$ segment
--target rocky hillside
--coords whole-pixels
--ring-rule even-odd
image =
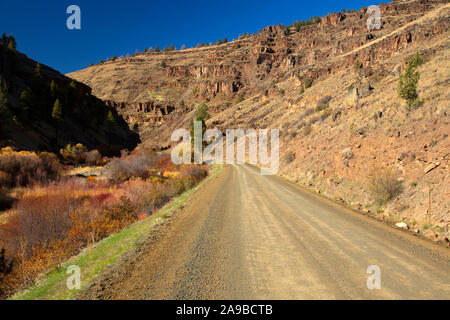
[[[159,53],[148,53],[125,57],[75,72],[69,76],[92,87],[95,94],[117,109],[129,123],[139,123],[142,138],[151,145],[167,146],[173,129],[188,126],[195,104],[206,103],[213,117],[207,122],[209,127],[226,128],[279,128],[282,141],[280,148],[283,157],[281,173],[289,178],[329,197],[341,201],[354,208],[394,222],[405,221],[410,228],[433,237],[448,233],[450,218],[449,154],[450,46],[450,4],[442,0],[427,1],[406,1],[381,4],[382,29],[368,32],[366,22],[368,17],[365,7],[355,12],[345,11],[326,16],[318,23],[287,31],[283,26],[269,26],[257,34],[221,45]],[[378,205],[368,190],[369,175],[381,168],[392,168],[402,183],[402,192],[386,204]],[[418,52],[424,62],[418,69],[420,76],[417,91],[423,102],[420,107],[411,109],[397,93],[400,73],[404,71],[408,60]]]
[[[91,93],[91,88],[86,85],[69,78],[50,68],[30,59],[2,41],[0,41],[0,109],[2,120],[0,127],[0,146],[12,146],[18,149],[32,150],[36,151],[47,150],[58,152],[59,148],[69,144],[81,143],[92,149],[99,149],[104,154],[115,154],[123,148],[134,149],[139,141],[138,135],[130,130],[127,124],[114,108],[110,107]]]

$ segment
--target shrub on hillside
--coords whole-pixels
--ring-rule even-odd
[[[303,95],[305,91],[305,87],[303,86],[301,86],[299,93],[299,95]]]
[[[41,162],[42,168],[46,174],[47,178],[52,179],[54,179],[53,180],[57,178],[61,169],[61,166],[58,158],[55,154],[47,152],[42,152],[38,155]]]
[[[388,202],[397,196],[402,192],[403,188],[402,183],[399,179],[399,176],[390,168],[383,168],[374,170],[369,176],[368,188],[373,197],[378,204],[384,204]]]
[[[296,156],[297,155],[293,152],[289,152],[291,153],[286,154],[284,158],[284,162],[285,164],[289,164],[293,162],[295,160]]]
[[[47,247],[53,242],[63,239],[72,226],[71,215],[75,213],[81,205],[84,199],[72,195],[69,189],[55,190],[55,187],[48,190],[44,190],[24,196],[15,206],[13,215],[9,218],[7,223],[1,227],[1,235],[10,240],[9,247],[15,251],[19,251],[24,258],[30,257],[34,246]]]
[[[109,233],[117,231],[128,225],[136,220],[138,216],[136,210],[136,204],[124,197],[121,197],[118,202],[110,206],[104,208],[101,212],[101,217],[106,220],[103,222],[113,222],[114,228],[106,231]],[[104,234],[103,237],[108,235],[109,234]]]

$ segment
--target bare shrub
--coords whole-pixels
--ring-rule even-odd
[[[55,154],[47,152],[43,152],[39,153],[39,158],[41,162],[42,170],[40,170],[41,176],[41,180],[50,179],[56,179],[59,175],[61,168],[61,166],[57,156]]]
[[[400,194],[403,190],[402,182],[399,179],[399,175],[390,168],[377,168],[369,175],[368,182],[368,188],[376,202],[380,204],[384,204],[388,202]]]
[[[145,148],[141,147],[129,155],[121,158],[117,158],[113,160],[105,166],[106,173],[111,180],[118,181],[123,180],[127,180],[133,177],[137,177],[148,178],[150,174],[149,170],[157,163],[159,158],[157,154],[150,149]]]
[[[26,196],[17,203],[14,213],[2,227],[2,231],[6,234],[6,238],[10,239],[10,247],[16,251],[21,250],[21,254],[25,257],[29,257],[33,247],[39,246],[44,247],[48,246],[51,242],[59,240],[67,233],[71,226],[71,216],[77,209],[81,205],[82,199],[73,198],[69,192],[48,192],[38,195]]]
[[[101,153],[97,150],[93,150],[86,153],[86,163],[90,165],[96,165],[101,163],[102,157]]]
[[[284,160],[285,164],[289,164],[293,162],[295,160],[296,156],[297,155],[293,152],[289,152],[291,153],[286,154],[284,158]]]
[[[45,181],[55,179],[59,176],[60,167],[59,162],[55,154],[44,152],[38,156],[33,152],[24,151],[16,152],[8,148],[3,148],[0,152],[0,186],[8,187],[21,186],[25,186],[34,181],[47,182]]]

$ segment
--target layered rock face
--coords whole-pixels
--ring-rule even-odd
[[[164,122],[168,118],[166,117],[176,109],[173,105],[163,104],[158,104],[154,102],[139,103],[115,102],[110,100],[106,100],[105,103],[120,112],[131,111],[131,115],[130,113],[124,115],[125,120],[129,123],[144,123],[146,122],[155,124]]]

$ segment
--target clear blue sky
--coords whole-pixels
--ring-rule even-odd
[[[0,0],[0,33],[13,33],[18,43],[18,50],[32,58],[65,73],[85,68],[91,61],[95,63],[108,57],[125,55],[157,44],[160,48],[174,44],[178,49],[184,43],[188,48],[202,42],[212,42],[227,37],[230,41],[245,32],[253,33],[268,25],[289,24],[296,20],[304,20],[315,15],[322,16],[335,10],[340,11],[345,8],[356,9],[377,3],[375,1],[353,0],[316,1],[284,0],[280,1],[252,0],[129,0],[114,1],[94,0],[46,0],[40,1]],[[66,12],[67,7],[74,4],[81,8],[81,30],[67,30],[66,21],[69,16]]]

